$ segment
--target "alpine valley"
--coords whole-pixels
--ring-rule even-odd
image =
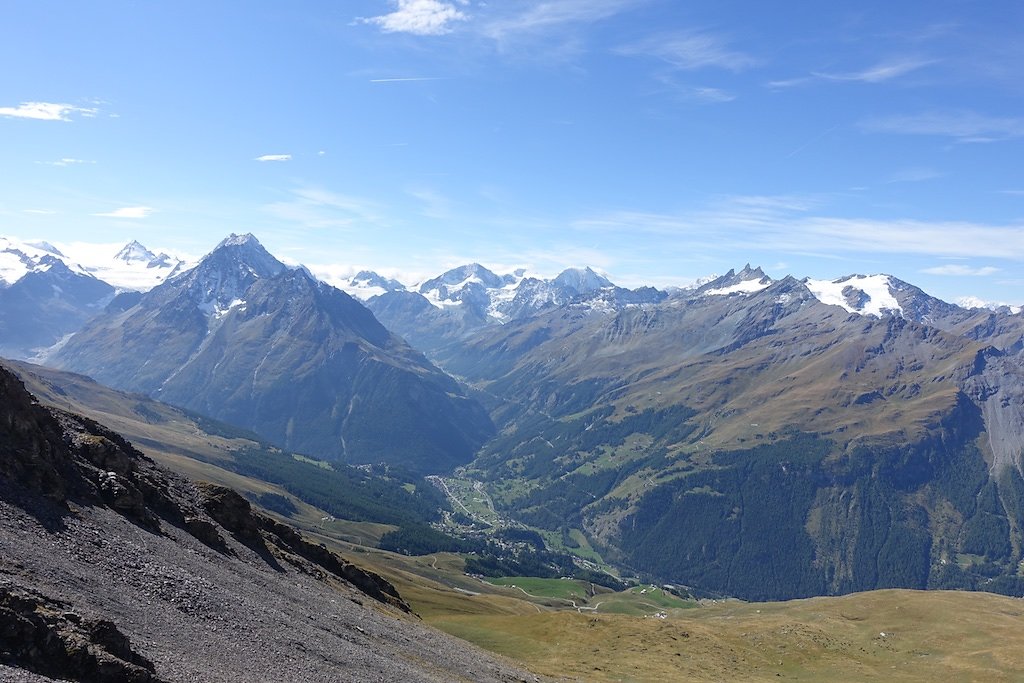
[[[0,348],[36,400],[12,377],[0,376],[16,408],[8,423],[23,440],[31,422],[48,435],[31,442],[46,466],[11,460],[0,473],[36,488],[9,506],[67,533],[69,510],[99,505],[82,523],[123,536],[122,520],[163,533],[164,558],[174,543],[246,577],[287,556],[308,575],[345,573],[285,523],[337,549],[360,547],[390,610],[412,608],[450,632],[533,663],[536,671],[557,675],[566,665],[534,660],[459,618],[502,618],[555,608],[520,582],[518,595],[464,576],[522,577],[590,586],[557,604],[574,618],[602,603],[627,604],[638,580],[661,596],[657,614],[700,596],[776,601],[889,589],[965,589],[1024,597],[1024,316],[1016,307],[968,308],[944,302],[890,275],[846,275],[833,280],[775,278],[750,265],[682,289],[622,288],[591,268],[569,269],[549,279],[468,264],[412,285],[369,272],[325,281],[305,267],[284,265],[251,235],[230,235],[195,264],[131,243],[105,263],[86,264],[45,243],[0,242]],[[225,488],[199,487],[163,472],[99,422],[124,434],[148,455],[188,476],[238,488],[265,516]],[[157,647],[141,656],[121,648],[122,667],[145,680],[173,657]],[[544,642],[547,620],[522,631],[515,643]],[[516,680],[517,670],[486,660],[492,680]],[[430,640],[413,629],[410,636],[418,654]],[[226,499],[245,519],[224,519]],[[461,651],[440,668],[457,669]],[[20,441],[1,453],[25,453]],[[326,524],[348,524],[333,536]]]

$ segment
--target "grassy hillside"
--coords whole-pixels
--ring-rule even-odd
[[[696,609],[668,610],[664,618],[565,612],[548,612],[520,615],[450,615],[428,619],[432,624],[486,648],[524,662],[537,672],[574,681],[779,681],[1019,681],[1024,662],[1024,607],[1019,600],[989,594],[888,590],[830,598],[819,598],[779,603],[707,603]]]

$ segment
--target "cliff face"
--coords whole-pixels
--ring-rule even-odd
[[[411,681],[483,680],[500,681],[525,680],[525,674],[417,623],[392,585],[306,539],[291,528],[254,512],[247,501],[229,488],[195,484],[162,470],[119,436],[89,419],[40,406],[15,377],[0,367],[0,679],[106,681],[396,680]]]

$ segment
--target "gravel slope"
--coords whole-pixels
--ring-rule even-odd
[[[265,542],[225,528],[202,510],[203,489],[162,470],[101,428],[23,401],[21,386],[0,378],[0,681],[51,680],[19,668],[31,647],[44,647],[59,635],[62,648],[70,642],[86,657],[98,652],[108,664],[111,658],[94,642],[88,642],[90,629],[115,634],[113,651],[146,668],[133,667],[133,680],[180,682],[303,681],[537,681],[535,675],[429,627],[394,606],[374,600],[328,568],[292,553],[296,545],[280,542],[285,532],[260,530]],[[79,680],[128,680],[125,673],[104,676],[79,669],[55,674]],[[50,620],[38,643],[25,643],[28,622]],[[94,466],[100,457],[102,465],[116,461],[123,471],[115,478],[110,466]],[[145,492],[141,508],[138,491]]]

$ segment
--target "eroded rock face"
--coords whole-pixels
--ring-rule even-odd
[[[110,620],[85,619],[69,609],[70,605],[0,583],[0,663],[67,680],[103,683],[160,683],[165,680],[154,674],[154,664],[134,651],[130,641]]]
[[[5,371],[0,373],[0,428],[4,436],[0,441],[0,476],[37,492],[47,498],[58,501],[64,500],[70,487],[76,489],[80,482],[68,460],[66,451],[62,446],[62,430],[51,414],[37,404],[18,379]]]

